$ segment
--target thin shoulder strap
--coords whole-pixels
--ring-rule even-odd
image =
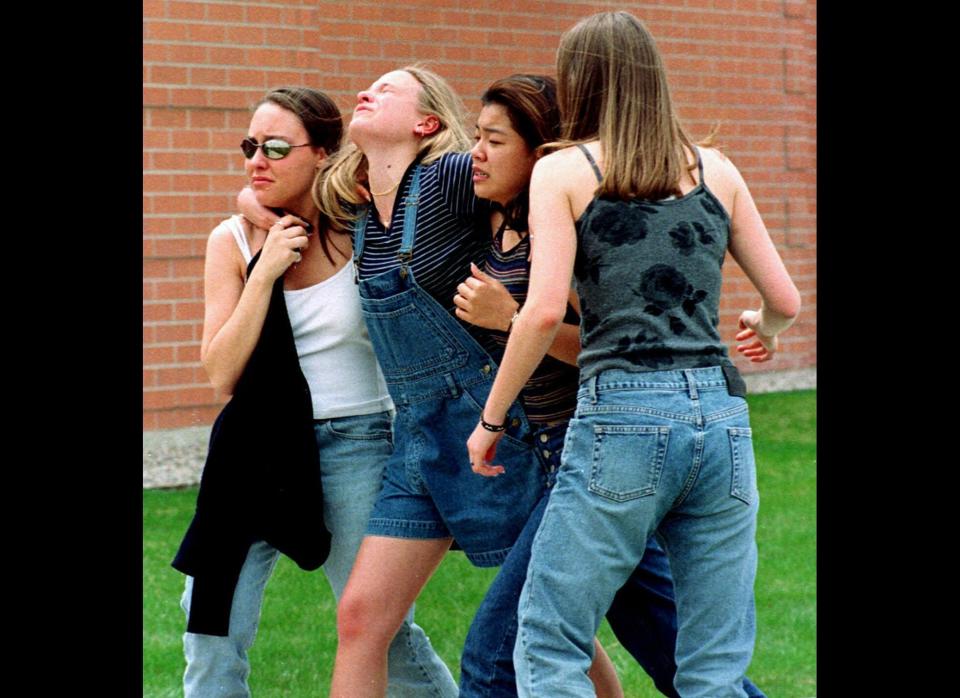
[[[602,174],[597,165],[593,157],[589,151],[584,144],[581,143],[576,145],[583,153],[589,162],[597,178],[598,182],[602,182]]]
[[[696,155],[699,175],[699,184],[703,184],[705,187],[703,160],[699,148],[695,145],[693,145],[694,154]]]

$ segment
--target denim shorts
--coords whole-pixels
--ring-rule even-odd
[[[455,381],[455,386],[443,393],[450,375],[435,377],[441,392],[409,403],[399,402],[394,423],[395,452],[386,465],[383,486],[367,526],[367,535],[422,539],[453,537],[475,566],[496,566],[502,563],[536,503],[546,490],[546,471],[529,434],[524,441],[505,433],[498,444],[495,462],[504,465],[506,472],[497,477],[487,478],[475,474],[470,467],[465,443],[477,423],[492,382],[493,373],[488,366],[486,370],[477,369],[478,380]]]

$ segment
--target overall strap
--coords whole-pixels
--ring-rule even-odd
[[[413,247],[415,238],[420,186],[420,178],[422,166],[419,162],[414,169],[411,183],[405,201],[403,229],[400,249],[398,255],[401,266],[401,276],[405,277],[407,273],[407,266],[413,255]]]
[[[404,223],[400,250],[398,255],[401,265],[401,274],[404,278],[407,273],[407,265],[412,257],[412,251],[416,229],[416,222],[420,185],[420,177],[422,165],[418,163],[414,168],[412,180],[405,200]],[[359,271],[365,240],[365,234],[370,213],[371,204],[367,204],[361,210],[354,226],[354,237],[353,241],[354,255],[354,282],[359,284]]]
[[[589,162],[597,178],[598,182],[602,182],[602,174],[597,165],[593,157],[589,151],[584,144],[581,143],[576,145],[583,153]]]

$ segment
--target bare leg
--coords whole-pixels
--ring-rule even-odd
[[[337,611],[338,644],[330,694],[332,698],[384,698],[387,686],[387,655],[389,646],[408,610],[438,566],[452,542],[452,538],[432,539],[406,539],[375,536],[366,536],[362,543]]]
[[[594,647],[595,651],[593,663],[587,673],[593,683],[597,698],[625,698],[615,667],[598,639],[594,637]]]

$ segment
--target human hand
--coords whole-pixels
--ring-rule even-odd
[[[364,185],[357,183],[355,187],[355,192],[360,199],[368,203],[372,201],[372,197],[368,189]]]
[[[244,186],[238,194],[236,200],[238,209],[242,216],[256,227],[267,230],[278,221],[280,217],[273,211],[259,203],[254,192],[249,186]]]
[[[503,284],[479,269],[475,264],[471,263],[472,275],[457,286],[457,293],[454,297],[455,313],[457,317],[476,326],[508,332],[514,314],[520,307]]]
[[[493,432],[485,429],[479,422],[467,442],[467,449],[471,468],[474,473],[487,477],[495,477],[505,472],[503,466],[491,464],[495,456],[496,446],[503,432]]]
[[[260,254],[260,259],[254,269],[253,273],[261,272],[271,282],[286,272],[291,264],[299,263],[302,259],[302,251],[308,247],[309,243],[307,224],[292,214],[287,214],[275,222],[270,228]]]
[[[738,322],[740,330],[735,337],[736,341],[743,342],[755,337],[754,341],[736,346],[737,351],[749,358],[751,362],[763,362],[771,360],[778,351],[778,342],[777,335],[764,335],[758,332],[762,314],[758,311],[747,310],[742,313]]]

